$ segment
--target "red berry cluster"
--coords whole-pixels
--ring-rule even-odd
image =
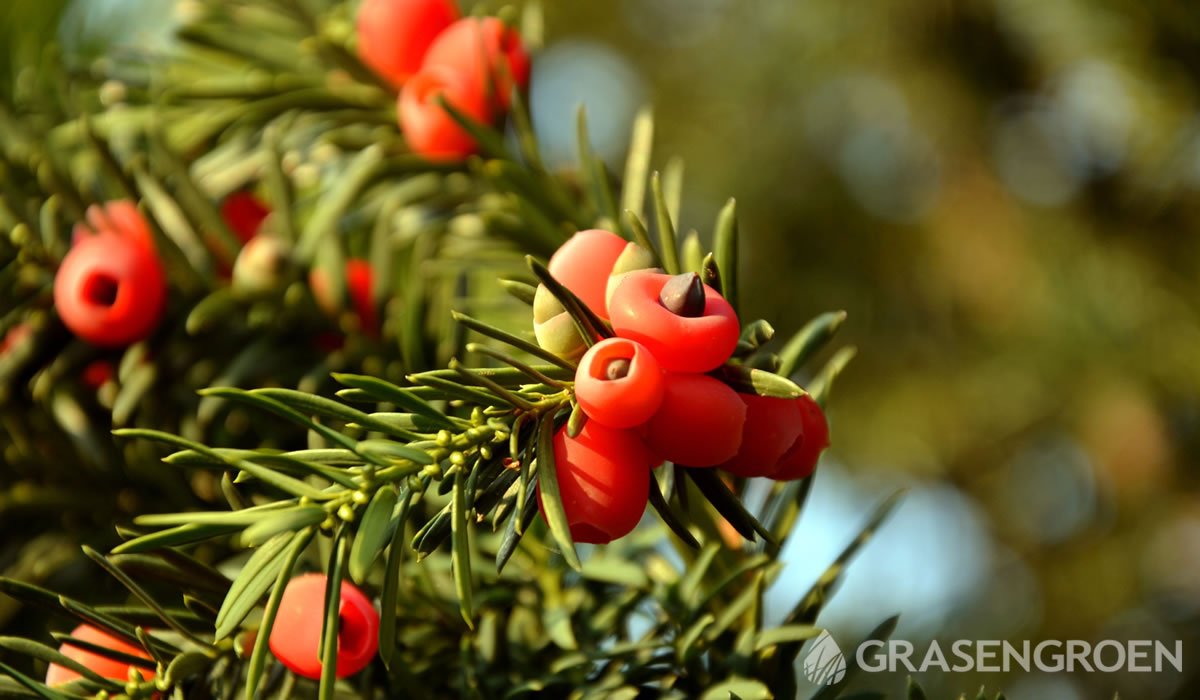
[[[358,53],[363,62],[401,90],[398,103],[399,123],[412,151],[431,160],[457,160],[475,152],[478,144],[437,102],[440,97],[458,111],[480,123],[492,123],[508,110],[514,85],[521,90],[527,85],[531,63],[517,32],[495,17],[460,17],[453,0],[365,0],[358,14]]]
[[[694,272],[673,277],[651,268],[649,252],[606,230],[579,231],[553,255],[548,266],[551,275],[609,324],[616,336],[594,344],[580,358],[574,384],[575,398],[588,420],[579,435],[570,438],[565,427],[554,438],[559,489],[573,538],[582,542],[609,542],[633,530],[647,504],[650,468],[664,461],[692,468],[717,467],[740,477],[765,476],[781,480],[799,479],[810,475],[829,440],[824,414],[812,398],[784,399],[739,393],[711,373],[729,361],[738,343],[740,328],[735,311],[719,292],[704,284]],[[541,346],[564,357],[576,357],[585,345],[567,311],[544,286],[539,288],[534,303],[534,331]]]

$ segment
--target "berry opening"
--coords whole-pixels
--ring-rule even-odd
[[[595,359],[589,363],[588,372],[595,380],[610,381],[626,378],[633,370],[633,364],[636,352],[634,347],[628,342],[618,339],[614,339],[609,342],[597,345],[593,351],[596,355]]]
[[[90,276],[85,280],[83,288],[83,295],[86,301],[97,306],[112,306],[116,301],[119,289],[119,282],[113,276],[103,273],[98,273]]]
[[[431,72],[424,72],[419,75],[419,79],[410,81],[405,89],[413,92],[414,99],[421,104],[436,104],[436,97],[445,94],[445,83]]]
[[[620,379],[628,376],[631,366],[631,360],[624,358],[615,358],[608,361],[605,370],[605,377],[610,380]]]

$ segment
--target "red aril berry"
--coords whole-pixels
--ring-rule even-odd
[[[600,318],[609,319],[609,313],[606,301],[606,287],[614,265],[626,247],[627,241],[614,233],[599,228],[577,232],[558,249],[549,260],[547,267],[552,277],[572,292]]]
[[[477,144],[471,136],[438,102],[439,97],[466,116],[482,123],[488,123],[491,118],[486,95],[480,86],[473,83],[465,73],[448,66],[435,65],[425,67],[409,80],[399,96],[398,105],[399,124],[408,145],[413,152],[431,161],[447,161],[460,160],[476,152]]]
[[[373,274],[369,262],[356,258],[347,259],[344,269],[345,273],[346,291],[352,306],[358,316],[365,332],[373,335],[378,332],[378,317],[372,296]],[[310,271],[309,283],[318,306],[330,316],[336,316],[340,310],[339,305],[334,297],[325,271],[319,267],[315,267]]]
[[[646,346],[657,359],[664,370],[671,372],[709,372],[728,360],[736,346],[739,335],[738,319],[730,304],[712,288],[701,284],[695,272],[673,277],[668,275],[649,272],[634,272],[627,275],[614,291],[611,299],[610,318],[616,335],[634,340]]]
[[[772,477],[778,480],[792,480],[804,478],[812,474],[816,467],[821,453],[830,443],[828,424],[824,412],[811,396],[806,395],[794,400],[800,412],[801,431],[800,436],[780,460],[778,468]]]
[[[115,374],[115,370],[111,361],[103,359],[97,359],[85,366],[82,371],[80,377],[84,385],[93,390],[97,390],[110,381]]]
[[[456,21],[436,38],[426,54],[422,66],[423,71],[435,66],[447,67],[466,77],[473,91],[487,98],[505,112],[510,104],[513,84],[522,91],[527,86],[530,72],[530,59],[517,32],[495,17],[468,17]]]
[[[574,542],[599,544],[606,543],[626,535],[636,527],[648,502],[650,474],[654,458],[635,434],[629,431],[608,428],[589,420],[576,438],[569,437],[565,426],[558,431],[553,440],[558,488]],[[543,506],[539,490],[539,507]]]
[[[269,638],[269,646],[272,653],[282,664],[298,675],[312,679],[320,679],[322,666],[319,650],[325,616],[324,611],[327,577],[319,572],[296,576],[289,581],[280,600],[280,604]],[[378,646],[379,615],[366,595],[349,581],[343,581],[340,586],[336,673],[339,678],[355,674],[367,666],[376,653]]]
[[[661,406],[645,427],[646,444],[656,456],[684,466],[695,467],[707,467],[717,465],[734,457],[741,443],[747,410],[746,405],[734,390],[713,377],[700,374],[665,374],[665,391]]]
[[[270,213],[270,209],[253,194],[247,191],[238,191],[227,196],[221,205],[221,215],[226,224],[243,244],[250,242],[256,235],[263,222]]]
[[[776,471],[780,459],[799,437],[802,429],[800,410],[795,400],[760,396],[752,394],[738,394],[747,408],[741,443],[736,456],[718,466],[729,473],[744,477],[770,476]]]
[[[379,326],[378,316],[372,294],[373,280],[373,272],[368,262],[364,260],[353,258],[347,261],[346,274],[348,292],[353,306],[367,332],[371,334],[377,333]]]
[[[103,677],[119,681],[123,683],[127,680],[131,665],[76,646],[65,643],[58,649],[60,653]],[[70,636],[81,641],[116,652],[149,660],[152,658],[140,647],[113,636],[95,627],[84,624],[73,629]],[[49,686],[56,686],[81,678],[81,673],[56,664],[52,664],[48,667],[45,683]],[[144,680],[152,680],[155,676],[155,670],[136,666],[138,671]]]
[[[90,205],[86,211],[86,223],[77,223],[73,229],[72,244],[77,244],[95,234],[110,233],[133,241],[151,250],[155,249],[152,233],[149,224],[133,202],[128,200],[114,200],[101,205]]]
[[[458,11],[453,0],[364,0],[357,15],[357,53],[362,62],[393,85],[399,87],[413,74],[417,72],[430,46],[438,36],[458,18]]]
[[[104,233],[81,239],[64,258],[55,277],[54,302],[57,311],[66,326],[77,336],[93,345],[110,347],[126,345],[146,338],[158,323],[165,308],[167,288],[165,276],[160,262],[152,250],[131,237]]]
[[[579,364],[575,378],[575,394],[580,406],[590,420],[611,428],[630,428],[646,422],[661,405],[664,392],[663,374],[656,361],[646,348],[635,342],[620,338],[608,338],[594,345],[585,353]]]

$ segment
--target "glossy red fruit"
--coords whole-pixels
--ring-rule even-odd
[[[127,200],[114,200],[101,205],[90,205],[86,211],[86,223],[77,223],[73,229],[72,244],[76,244],[99,233],[110,233],[133,241],[151,250],[155,248],[153,237],[149,224],[134,202]]]
[[[589,420],[576,438],[569,437],[565,426],[554,436],[554,449],[558,486],[573,540],[580,543],[606,543],[626,535],[636,527],[648,502],[650,474],[654,458],[635,434],[629,431],[608,428]],[[542,507],[540,490],[538,507]]]
[[[98,359],[93,361],[84,367],[81,373],[80,378],[84,385],[91,389],[96,390],[100,389],[103,385],[110,381],[115,374],[115,370],[111,361],[102,359]]]
[[[105,657],[97,653],[66,644],[59,647],[59,652],[103,677],[119,681],[123,683],[128,679],[130,664]],[[95,627],[85,624],[77,627],[70,633],[71,637],[117,652],[150,660],[151,658],[142,648],[115,637]],[[57,686],[80,678],[81,674],[60,665],[52,664],[47,668],[46,685]],[[151,668],[145,668],[138,666],[137,670],[144,680],[152,680],[155,676],[155,671]]]
[[[760,396],[752,394],[738,394],[746,407],[746,415],[741,444],[736,455],[718,466],[729,473],[744,477],[770,476],[777,470],[781,457],[796,441],[802,430],[800,408],[795,400]]]
[[[486,97],[503,112],[508,108],[514,83],[522,91],[527,86],[530,72],[530,59],[517,32],[495,17],[469,17],[458,20],[440,34],[429,48],[422,65],[422,70],[435,66],[448,67],[465,76],[473,90]]]
[[[734,390],[716,379],[702,374],[665,374],[665,391],[661,406],[645,427],[646,444],[657,457],[687,467],[710,467],[726,462],[736,455],[740,445],[747,412],[746,405]]]
[[[430,46],[438,36],[458,18],[458,10],[453,0],[364,0],[357,15],[357,53],[362,62],[398,88],[412,75],[418,71]]]
[[[363,328],[369,334],[375,334],[378,330],[378,316],[372,296],[373,274],[369,262],[356,258],[346,260],[345,269],[346,291],[352,306],[359,318]],[[316,266],[310,271],[309,282],[315,299],[320,307],[331,316],[337,315],[340,309],[333,295],[325,271]]]
[[[352,304],[364,327],[370,333],[376,333],[379,327],[378,316],[372,294],[373,280],[373,272],[368,261],[353,258],[347,261],[346,270],[347,288]]]
[[[693,317],[679,315],[666,308],[660,300],[660,295],[672,276],[651,272],[633,272],[626,276],[612,293],[610,317],[616,335],[634,340],[646,346],[657,359],[664,370],[671,372],[707,372],[717,368],[729,359],[737,343],[740,331],[737,316],[730,304],[716,291],[704,284],[704,303],[701,315]]]
[[[611,271],[627,245],[627,241],[613,232],[599,229],[578,231],[554,253],[547,265],[549,271],[556,280],[580,298],[597,316],[607,320],[610,316],[606,298],[606,289]]]
[[[312,573],[293,577],[285,588],[269,639],[269,647],[274,656],[290,670],[306,678],[320,679],[322,668],[319,649],[324,617],[324,606],[327,578],[324,574]],[[379,616],[371,602],[361,590],[348,581],[343,581],[340,588],[339,611],[340,624],[337,639],[336,676],[345,677],[357,673],[367,666],[378,650]]]
[[[75,335],[94,345],[110,347],[127,345],[146,338],[158,324],[166,305],[166,280],[162,265],[152,250],[128,236],[103,233],[82,239],[64,258],[55,277],[54,290],[54,305],[63,322]]]
[[[795,400],[800,413],[801,433],[798,439],[781,458],[777,471],[771,476],[778,480],[792,480],[806,478],[814,472],[821,454],[830,444],[829,429],[825,414],[821,408],[811,397],[807,395]]]
[[[466,116],[480,123],[490,122],[491,115],[485,91],[461,71],[448,66],[427,66],[411,77],[401,92],[398,102],[399,125],[412,152],[432,161],[449,161],[460,160],[476,152],[479,146],[468,132],[462,128],[438,102],[439,97]]]
[[[664,392],[663,374],[655,359],[644,346],[624,338],[608,338],[594,345],[582,356],[575,377],[575,394],[580,406],[590,420],[611,428],[630,428],[646,422],[657,410],[662,403]]]
[[[221,205],[221,215],[225,222],[241,242],[245,244],[252,240],[256,235],[263,222],[270,213],[270,209],[252,193],[245,191],[238,191],[227,196]]]

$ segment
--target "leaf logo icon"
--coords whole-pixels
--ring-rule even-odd
[[[832,685],[842,680],[845,676],[847,667],[844,655],[835,640],[827,631],[823,631],[816,639],[813,645],[805,655],[802,668],[805,676],[810,682],[820,685]]]

